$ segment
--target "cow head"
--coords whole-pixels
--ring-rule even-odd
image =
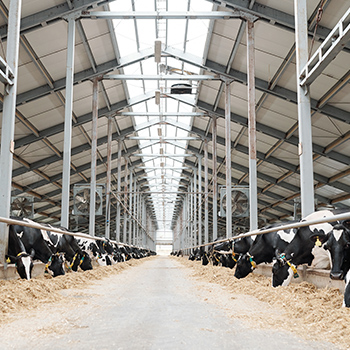
[[[239,258],[237,262],[236,270],[234,276],[239,279],[245,277],[255,269],[256,267],[253,256],[252,256],[248,253],[246,253]]]
[[[62,255],[60,254],[53,254],[48,261],[45,266],[45,271],[46,273],[50,273],[53,277],[56,277],[60,275],[65,275],[64,263],[64,259]]]
[[[34,264],[33,263],[33,258],[35,254],[35,252],[33,248],[30,255],[29,253],[23,252],[19,253],[16,257],[8,255],[6,255],[7,262],[10,263],[15,263],[16,269],[19,275],[22,279],[26,279],[29,280],[31,279],[31,275]]]
[[[278,250],[276,250],[276,256],[273,260],[272,275],[272,287],[282,286],[286,286],[290,284],[292,277],[296,278],[299,277],[297,270],[295,265],[288,260],[287,261],[286,255]]]
[[[344,279],[344,264],[348,263],[346,256],[349,256],[350,246],[350,220],[345,220],[332,226],[334,227],[327,235],[319,235],[315,234],[310,237],[316,242],[316,245],[319,240],[323,244],[323,248],[329,251],[331,257],[332,265],[330,276],[333,279]]]

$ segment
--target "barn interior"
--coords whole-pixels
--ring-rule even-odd
[[[27,217],[38,223],[48,224],[153,249],[180,249],[212,241],[219,237],[228,237],[273,223],[301,218],[307,211],[328,208],[349,209],[350,205],[350,64],[350,12],[348,0],[307,0],[307,44],[302,46],[302,17],[293,1],[259,0],[25,0],[21,5],[19,43],[9,40],[15,27],[9,6],[20,1],[0,0],[1,109],[1,217]],[[19,49],[18,71],[11,69],[9,44]],[[5,101],[16,86],[13,118],[5,111]],[[306,71],[298,62],[301,53],[308,63]]]

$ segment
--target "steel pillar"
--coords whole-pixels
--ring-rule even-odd
[[[225,83],[225,135],[226,157],[226,238],[232,237],[232,195],[231,172],[231,104],[230,106],[231,100],[231,93],[230,95],[231,87],[231,81],[226,80]]]
[[[217,237],[217,201],[218,197],[217,178],[217,116],[213,114],[212,119],[212,146],[213,174],[213,211],[212,216],[213,214],[213,241],[218,238]]]
[[[124,210],[124,214],[123,231],[123,243],[126,243],[127,241],[127,212],[125,208],[127,207],[127,181],[128,169],[128,165],[127,158],[125,158],[125,162],[124,177],[124,206],[125,206]]]
[[[197,158],[198,158],[198,186],[199,188],[198,193],[199,191],[198,198],[198,204],[199,202],[198,211],[198,244],[201,245],[202,243],[202,174],[201,176],[202,170],[202,156],[199,155]]]
[[[248,91],[248,123],[249,145],[249,187],[250,231],[254,230],[258,228],[258,211],[257,188],[257,163],[256,140],[256,129],[255,88],[255,54],[254,31],[254,22],[248,20],[247,25],[247,69]]]
[[[117,190],[119,198],[121,199],[120,193],[121,189],[121,161],[122,141],[118,139],[118,152],[117,177]],[[117,201],[117,205],[116,224],[116,241],[120,243],[120,230],[121,212],[121,206],[119,202],[120,201]]]
[[[5,85],[5,89],[3,101],[3,112],[1,136],[0,171],[0,216],[8,218],[10,215],[11,189],[12,177],[14,141],[16,101],[17,85],[19,45],[21,12],[22,4],[22,0],[11,0],[9,6],[8,22],[7,51],[6,60],[9,67],[13,73],[13,85]],[[8,242],[8,226],[4,223],[0,223],[0,262],[5,263],[5,256],[7,252]]]
[[[75,39],[75,18],[72,16],[68,18],[68,33],[67,54],[66,77],[65,111],[64,132],[63,168],[62,181],[61,217],[61,226],[64,227],[69,228],[69,209],[70,187],[71,150],[72,128],[73,98],[74,67]]]
[[[205,182],[204,187],[205,185],[204,212],[205,230],[204,239],[204,243],[208,243],[209,241],[209,225],[208,221],[209,217],[208,213],[209,209],[209,203],[208,205],[209,200],[208,179],[208,142],[206,139],[204,142],[204,164],[205,178]]]
[[[108,117],[108,128],[107,133],[108,131],[107,140],[107,170],[106,177],[107,175],[106,184],[106,206],[105,227],[105,236],[108,240],[110,237],[110,217],[111,195],[111,166],[112,156],[111,158],[112,152],[112,121],[113,123],[112,117]]]
[[[132,212],[134,217],[136,218],[137,212],[138,203],[137,199],[138,194],[136,193],[137,189],[137,179],[135,176],[134,183],[134,188],[133,203],[133,207],[131,211]],[[133,231],[132,236],[133,234],[132,243],[132,244],[136,245],[137,238],[136,235],[136,226],[138,226],[137,222],[135,220],[133,223]]]
[[[194,169],[193,189],[194,194],[193,195],[194,200],[193,207],[193,245],[196,246],[197,244],[197,236],[198,232],[197,225],[197,171],[198,170]]]
[[[90,204],[89,227],[89,233],[91,236],[95,236],[95,215],[96,209],[95,211],[96,199],[96,175],[97,153],[97,138],[98,116],[98,80],[96,77],[93,81],[93,86],[92,109],[92,135],[91,140],[92,138],[91,144],[92,142],[91,149],[91,168],[90,191]]]
[[[300,170],[301,207],[302,217],[303,218],[314,211],[314,191],[313,168],[312,132],[310,95],[308,87],[300,86],[300,79],[301,71],[308,61],[308,38],[307,15],[307,0],[294,0],[295,22],[296,50],[296,58],[297,66],[296,66],[298,105],[299,148]]]
[[[131,216],[132,212],[133,198],[133,192],[132,194],[133,188],[133,176],[132,169],[130,169],[129,180],[129,213],[130,211],[129,223],[128,242],[130,244],[132,244],[132,230],[133,220]]]

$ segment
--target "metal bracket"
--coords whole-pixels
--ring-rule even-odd
[[[0,55],[0,81],[5,84],[5,90],[7,94],[9,93],[8,88],[10,86],[14,85],[14,80],[13,82],[14,76],[13,71],[3,58]]]

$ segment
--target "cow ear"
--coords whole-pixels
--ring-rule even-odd
[[[344,220],[342,223],[343,226],[348,230],[350,230],[350,220]]]
[[[322,233],[315,233],[310,236],[310,238],[316,245],[320,246],[327,241],[328,237],[326,234]]]
[[[4,256],[6,257],[6,263],[16,263],[18,259],[16,259],[18,258],[13,256],[9,255]]]

